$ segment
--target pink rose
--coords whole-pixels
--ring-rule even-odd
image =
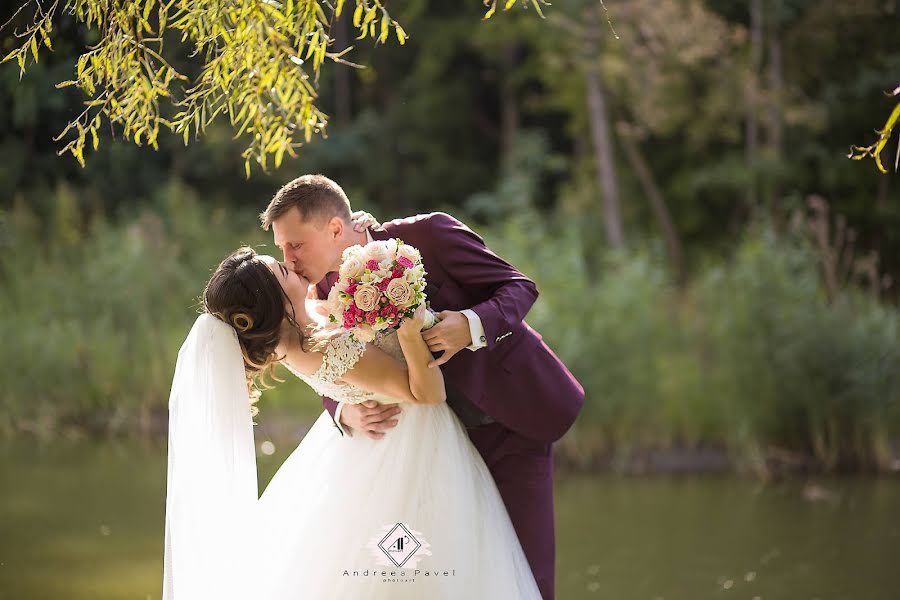
[[[379,316],[377,310],[372,310],[366,314],[366,322],[370,325],[375,325],[377,317]]]
[[[392,273],[392,277],[395,278],[403,277],[404,273],[404,270],[400,268],[395,268]]]
[[[357,282],[353,282],[348,285],[346,289],[346,293],[350,294],[354,294],[358,286]]]
[[[408,269],[413,267],[414,263],[406,256],[398,256],[397,263],[404,268]]]
[[[373,259],[372,259],[368,261],[367,262],[365,266],[370,270],[375,271],[379,269],[380,267],[379,262]]]

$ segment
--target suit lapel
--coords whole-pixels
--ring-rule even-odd
[[[318,298],[321,300],[327,299],[331,289],[339,278],[339,274],[336,272],[329,272],[324,279],[319,282],[316,287]]]

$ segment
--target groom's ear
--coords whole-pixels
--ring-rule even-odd
[[[343,236],[344,230],[346,226],[343,220],[337,216],[333,216],[327,224],[327,228],[328,227],[333,239],[339,239]]]
[[[337,240],[343,237],[347,225],[341,217],[331,217],[325,225],[332,240]]]

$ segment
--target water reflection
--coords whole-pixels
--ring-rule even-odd
[[[900,576],[896,567],[900,542],[900,527],[894,513],[900,502],[900,481],[888,479],[843,479],[768,485],[722,477],[630,478],[578,476],[560,479],[557,486],[558,597],[562,600],[584,598],[623,600],[693,600],[731,598],[746,600],[893,600],[900,595]],[[39,445],[19,441],[0,450],[0,597],[26,600],[58,597],[95,600],[160,597],[166,448],[124,443]],[[291,445],[279,444],[259,453],[261,490],[286,457]]]

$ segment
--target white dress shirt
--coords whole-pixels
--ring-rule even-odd
[[[472,343],[467,347],[471,352],[487,345],[482,322],[477,314],[470,309],[465,309],[460,311],[468,320]],[[344,429],[343,425],[340,420],[342,409],[345,403],[343,402],[338,402],[334,416],[335,423],[341,432],[345,435],[350,435],[349,431]],[[367,227],[366,232],[367,243],[374,241],[370,231]]]

